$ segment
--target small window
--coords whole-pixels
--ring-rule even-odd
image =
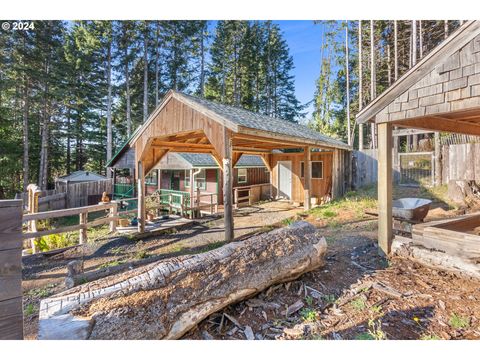
[[[196,188],[198,188],[202,190],[206,190],[206,173],[205,169],[202,169],[199,173],[195,175],[195,178]]]
[[[155,169],[154,168],[145,178],[145,184],[148,185],[158,185],[158,171]]]
[[[237,174],[238,179],[238,183],[247,183],[247,169],[238,169],[238,176]]]
[[[323,161],[311,161],[311,178],[314,179],[323,179]],[[301,162],[301,166],[300,171],[301,178],[304,178],[305,169],[304,168],[304,162]]]
[[[185,170],[184,183],[184,187],[186,188],[190,188],[190,170]]]
[[[323,179],[323,162],[321,161],[313,161],[311,164],[311,175],[313,179]]]

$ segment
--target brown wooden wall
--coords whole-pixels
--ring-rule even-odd
[[[275,199],[277,196],[278,184],[278,161],[292,161],[292,201],[300,203],[304,203],[304,180],[300,178],[300,165],[303,160],[304,162],[304,152],[300,153],[295,153],[273,154],[272,159],[272,195]],[[311,161],[323,161],[323,179],[312,179],[311,184],[312,182],[311,196],[319,198],[331,196],[332,192],[332,168],[333,152],[312,152],[311,157]]]
[[[23,339],[23,319],[22,296],[22,259],[21,261],[22,247],[21,229],[22,225],[22,200],[2,200],[0,203],[0,340],[5,339]]]

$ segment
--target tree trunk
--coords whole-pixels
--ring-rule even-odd
[[[371,102],[376,98],[376,76],[375,55],[375,51],[374,28],[374,22],[372,19],[370,22],[370,67],[371,75]],[[376,133],[376,125],[372,122],[371,126],[372,148],[377,148]]]
[[[156,22],[156,32],[155,53],[155,105],[158,106],[159,100],[159,22]]]
[[[112,142],[112,88],[111,69],[112,65],[111,56],[111,49],[112,45],[111,40],[108,45],[107,52],[107,84],[108,88],[107,109],[107,154],[106,159],[107,161],[111,160],[113,147]],[[111,169],[107,169],[107,178],[111,178],[112,174],[110,170]]]
[[[26,192],[29,184],[30,173],[29,170],[29,83],[27,79],[25,79],[24,84],[24,93],[23,116],[23,188]]]
[[[353,141],[351,134],[351,130],[350,107],[350,97],[349,74],[349,58],[348,35],[348,22],[347,20],[347,25],[345,31],[345,63],[346,77],[346,107],[347,123],[347,127],[348,145],[351,145]]]
[[[143,99],[143,122],[147,122],[146,121],[148,117],[148,29],[146,21],[145,22],[144,44],[144,56],[143,60],[144,64],[144,78]]]
[[[398,78],[398,27],[397,20],[395,20],[394,23],[394,80],[396,81]]]
[[[40,307],[39,339],[177,339],[211,314],[231,304],[252,296],[275,284],[292,280],[323,265],[327,246],[326,242],[311,224],[300,222],[285,228],[277,229],[265,234],[256,235],[244,241],[229,243],[217,249],[204,253],[155,262],[146,266],[77,287],[42,301]]]
[[[360,19],[358,22],[358,94],[359,112],[363,107],[363,71],[362,67],[363,63],[362,54],[362,22]],[[363,135],[364,131],[363,128],[363,124],[359,124],[359,150],[363,150],[364,140]]]
[[[200,72],[200,81],[199,88],[200,96],[204,98],[205,84],[205,49],[204,44],[205,38],[204,40],[205,35],[205,31],[206,27],[201,29],[200,50],[201,55]]]

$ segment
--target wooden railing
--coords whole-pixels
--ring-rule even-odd
[[[116,223],[118,219],[117,208],[118,204],[114,201],[109,203],[102,203],[95,205],[59,210],[50,211],[27,214],[23,214],[23,222],[28,222],[28,231],[22,234],[23,240],[31,239],[31,245],[33,254],[38,251],[35,243],[35,239],[44,236],[54,234],[76,231],[79,230],[79,244],[84,244],[87,240],[87,228],[109,223],[111,232],[116,231]],[[79,215],[79,224],[61,227],[47,230],[37,231],[37,221],[42,220],[65,217]],[[108,217],[96,219],[89,222],[88,219],[88,214],[94,212],[101,211],[103,210],[109,210],[109,215]]]

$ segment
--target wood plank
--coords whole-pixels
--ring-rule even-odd
[[[223,189],[224,207],[225,241],[233,241],[234,237],[233,203],[232,201],[233,177],[232,154],[232,141],[231,134],[227,128],[225,127],[223,131],[223,141],[225,148],[223,152],[225,155],[222,161],[223,165]]]
[[[393,237],[392,196],[392,125],[388,123],[382,123],[378,125],[378,211],[379,215],[378,222],[378,235],[379,249],[382,255],[390,254]]]
[[[22,272],[21,259],[21,249],[12,249],[0,251],[0,301],[17,297],[22,296],[21,285],[21,276]]]
[[[22,300],[21,296],[16,298],[0,301],[0,340],[23,340],[23,317]]]
[[[305,147],[304,150],[304,208],[306,211],[310,210],[311,206],[311,185],[312,187],[311,180],[311,148],[309,147]]]
[[[16,202],[17,206],[4,206],[6,205],[0,206],[0,251],[4,250],[13,249],[19,249],[22,245],[20,236],[21,234],[22,201],[18,201],[20,202]],[[4,203],[0,200],[0,204]]]
[[[45,212],[30,214],[23,214],[23,222],[34,220],[39,220],[70,216],[74,215],[78,215],[78,214],[87,212],[88,213],[109,209],[113,206],[110,202],[106,204],[102,204],[86,206],[60,210],[47,211]]]

